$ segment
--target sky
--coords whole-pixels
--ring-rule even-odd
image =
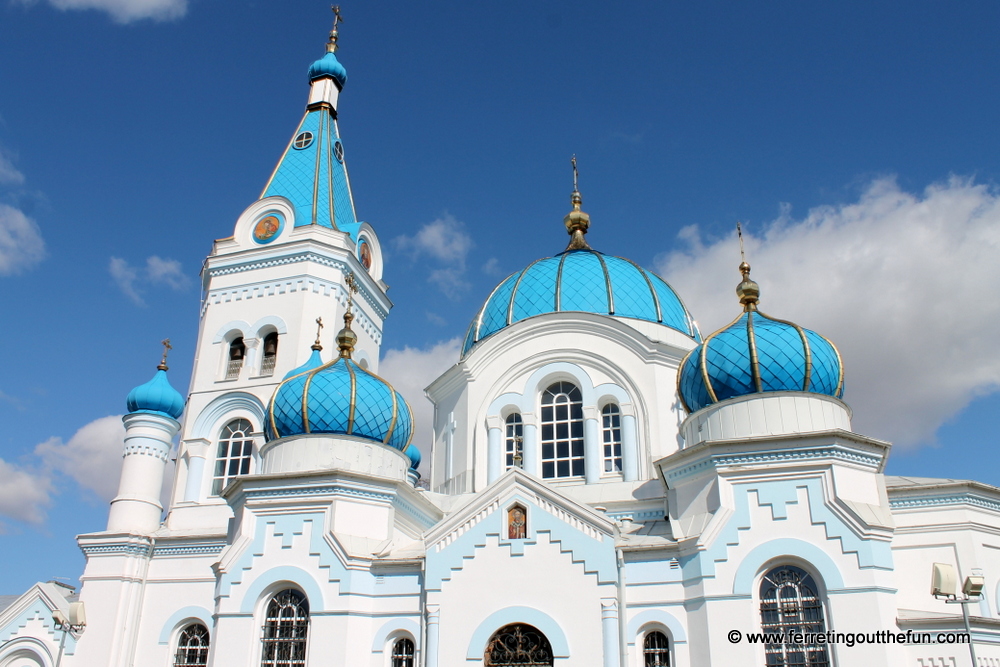
[[[763,311],[827,335],[842,351],[855,431],[893,443],[888,474],[964,478],[1000,485],[993,452],[1000,429],[1000,187],[1000,134],[997,130],[1000,4],[992,2],[677,2],[673,1],[345,2],[338,56],[350,74],[338,110],[358,216],[374,225],[385,251],[385,277],[395,306],[386,323],[380,373],[402,390],[418,416],[417,445],[427,451],[430,410],[421,389],[458,359],[459,339],[496,282],[530,262],[563,250],[571,184],[570,155],[577,154],[591,246],[658,272],[677,290],[706,334],[738,316],[736,220],[741,221]],[[322,55],[332,16],[325,2],[217,0],[0,0],[0,307],[5,353],[0,378],[0,594],[18,594],[40,579],[76,581],[84,566],[74,535],[103,529],[120,466],[125,396],[153,374],[165,336],[172,340],[170,381],[182,392],[187,388],[198,322],[201,265],[214,239],[229,236],[240,213],[256,199],[301,117],[308,90],[306,68]]]

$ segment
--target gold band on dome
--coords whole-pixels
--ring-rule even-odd
[[[844,378],[844,367],[841,355],[837,346],[832,341],[826,340],[833,348],[837,356],[839,371],[838,384],[834,396],[839,399],[842,397]]]
[[[808,339],[802,327],[792,322],[775,318],[757,310],[758,314],[772,321],[780,323],[795,328],[798,333],[803,344],[805,356],[805,371],[802,391],[808,391],[811,385],[812,361],[811,348]]]
[[[702,347],[700,355],[700,361],[702,377],[712,402],[717,404],[718,399],[710,380],[707,370],[707,357],[708,343],[720,333],[728,329],[737,323],[743,317],[743,312],[739,316],[727,325],[708,336],[702,343]]]
[[[557,272],[555,294],[555,312],[561,312],[561,294],[562,290],[561,288],[563,269],[568,254],[563,253],[560,259]]]
[[[495,287],[488,297],[479,311],[475,319],[474,324],[475,331],[473,339],[473,343],[478,342],[483,318],[487,306],[493,297],[503,284],[504,285],[514,274],[512,273]]]
[[[755,334],[753,326],[753,310],[747,310],[747,327],[748,343],[751,365],[751,374],[757,393],[761,393],[763,391],[756,345]]]
[[[351,361],[348,359],[345,363],[350,375],[351,392],[350,393],[350,402],[348,422],[347,434],[352,436],[355,416],[356,398],[356,376]]]
[[[311,213],[311,224],[317,224],[317,212],[319,184],[319,177],[322,161],[323,130],[324,124],[324,115],[320,115],[317,131],[316,144],[316,161],[313,182],[313,189]]]
[[[512,322],[514,305],[519,285],[529,270],[536,264],[547,258],[541,258],[528,265],[520,274],[512,290],[509,302],[506,323],[509,326]]]
[[[598,259],[602,267],[604,274],[605,281],[608,299],[608,311],[609,315],[614,315],[615,311],[614,304],[613,290],[609,272],[606,264],[600,252],[590,250]]]
[[[388,444],[389,441],[395,429],[398,416],[397,396],[395,391],[389,386],[389,391],[392,398],[392,406],[393,406],[391,423],[382,444]]]
[[[328,140],[327,145],[327,164],[328,168],[327,175],[328,204],[331,227],[336,230],[338,229],[335,216],[335,204],[333,182],[333,152],[332,145]],[[333,131],[335,121],[331,118],[327,121],[330,126],[330,134],[331,138],[336,135]]]
[[[640,267],[630,259],[622,257],[621,259],[632,265],[642,276],[647,284],[652,296],[656,311],[657,319],[658,324],[663,322],[662,312],[659,299],[655,289],[645,270]],[[686,308],[683,310],[687,313]]]

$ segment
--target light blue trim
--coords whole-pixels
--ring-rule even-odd
[[[814,477],[805,479],[774,480],[732,485],[735,510],[725,526],[706,550],[680,558],[685,581],[715,576],[717,564],[728,560],[732,549],[739,546],[743,532],[753,529],[757,531],[768,530],[774,524],[753,525],[750,515],[751,502],[761,506],[770,506],[772,520],[782,521],[787,515],[787,503],[798,503],[798,489],[805,489],[809,502],[809,515],[813,524],[823,526],[827,538],[826,543],[832,550],[838,541],[841,554],[856,556],[859,569],[872,569],[893,570],[893,562],[890,543],[860,536],[826,505],[821,478]],[[749,497],[752,492],[757,499]]]
[[[254,333],[255,337],[259,337],[262,328],[269,325],[274,327],[277,333],[280,335],[287,333],[287,327],[285,321],[280,317],[273,315],[267,315],[259,319],[252,325],[251,329]]]
[[[372,646],[372,653],[380,653],[384,652],[389,637],[395,633],[404,632],[413,640],[414,644],[415,650],[420,650],[421,627],[419,623],[411,618],[397,618],[385,622],[382,626],[375,634]]]
[[[203,438],[214,442],[219,436],[217,425],[222,418],[241,410],[250,414],[254,428],[263,430],[265,414],[264,406],[257,397],[246,392],[232,392],[218,397],[211,402],[198,414],[191,431],[189,438]],[[233,419],[243,415],[232,414]]]
[[[549,641],[555,658],[566,658],[570,656],[569,646],[562,628],[552,617],[539,610],[527,607],[513,606],[496,611],[485,619],[477,628],[473,634],[467,653],[467,660],[482,660],[488,641],[496,631],[505,626],[514,623],[525,623],[533,626],[543,633]]]
[[[582,563],[585,573],[595,575],[599,584],[612,584],[618,582],[613,538],[606,535],[601,539],[595,539],[542,509],[521,494],[514,494],[515,498],[528,510],[528,539],[507,540],[504,533],[506,512],[502,508],[493,512],[439,551],[429,551],[426,556],[426,590],[440,590],[444,581],[452,580],[454,572],[461,571],[468,559],[475,557],[476,550],[485,547],[495,539],[501,548],[509,548],[512,556],[518,556],[537,546],[536,537],[538,533],[548,533],[550,543],[554,543],[573,562]]]
[[[295,566],[279,566],[270,569],[258,575],[244,593],[240,608],[241,612],[252,613],[266,590],[274,586],[274,584],[287,582],[300,588],[309,601],[310,610],[322,611],[326,608],[324,602],[321,588],[309,572]]]
[[[196,621],[202,623],[212,634],[213,630],[212,613],[208,610],[202,607],[196,606],[187,606],[177,611],[168,618],[163,627],[160,634],[158,643],[161,645],[168,645],[173,634],[186,621]]]
[[[675,616],[662,609],[649,609],[641,612],[632,618],[628,623],[626,633],[628,645],[633,646],[643,626],[654,624],[665,628],[671,636],[672,643],[678,644],[687,643],[686,633],[682,624]]]
[[[229,333],[237,331],[245,337],[252,330],[250,324],[243,320],[232,320],[219,328],[212,342],[217,343],[225,342]]]
[[[794,538],[779,538],[760,545],[744,557],[734,578],[733,593],[737,595],[752,595],[754,583],[759,573],[768,562],[786,557],[804,560],[814,572],[823,582],[827,589],[840,589],[844,587],[843,578],[840,571],[832,559],[822,550],[810,543]]]
[[[54,609],[50,608],[43,597],[39,596],[33,600],[31,604],[18,615],[10,620],[6,625],[0,628],[0,644],[10,640],[32,620],[39,620],[52,641],[58,645],[61,639],[61,631],[55,629],[52,620],[52,613]],[[67,634],[64,655],[73,655],[77,645],[77,641],[72,634]]]
[[[909,496],[889,499],[890,509],[902,509],[939,506],[946,505],[959,505],[966,504],[994,511],[1000,512],[1000,502],[971,492],[943,495],[931,495]]]

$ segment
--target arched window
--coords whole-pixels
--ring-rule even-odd
[[[263,354],[260,373],[263,377],[273,375],[276,362],[278,345],[278,332],[271,332],[265,336],[263,344]]]
[[[493,635],[487,645],[484,658],[484,667],[516,666],[521,667],[549,667],[553,665],[553,653],[549,641],[538,629],[530,625],[517,623],[505,626]]]
[[[229,350],[229,355],[226,372],[226,380],[238,379],[245,357],[246,349],[243,337],[241,336],[236,338],[230,343]]]
[[[305,667],[306,646],[309,618],[308,600],[298,591],[293,589],[286,589],[277,594],[268,602],[262,636],[263,645],[261,667]]]
[[[582,400],[582,395],[578,387],[568,382],[557,382],[546,389],[542,396],[541,420],[542,478],[558,478],[584,476],[584,430]]]
[[[408,638],[401,638],[394,643],[391,656],[391,667],[414,667],[414,644],[412,640]]]
[[[646,634],[643,644],[643,656],[644,660],[643,665],[646,667],[669,667],[670,663],[669,650],[669,642],[665,634],[659,631],[653,631]]]
[[[523,422],[520,414],[513,413],[505,419],[505,470],[514,467],[523,468],[522,452],[523,434]]]
[[[187,626],[180,634],[174,661],[174,667],[204,667],[208,664],[209,633],[206,627],[198,622]]]
[[[604,469],[604,473],[622,473],[622,467],[621,411],[617,404],[611,403],[602,408],[602,434]]]
[[[818,594],[817,585],[810,574],[797,566],[785,565],[773,569],[764,575],[760,587],[761,629],[763,633],[821,633],[826,631],[823,606]],[[766,666],[787,667],[795,666],[826,667],[830,665],[826,645],[817,643],[805,644],[788,642],[779,644],[765,644]]]
[[[251,469],[253,452],[252,427],[251,423],[245,419],[237,419],[228,423],[221,432],[218,448],[213,483],[213,494],[217,495],[234,479],[239,476],[249,474]]]

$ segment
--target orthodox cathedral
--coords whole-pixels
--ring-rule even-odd
[[[414,444],[412,408],[378,370],[383,327],[390,310],[380,240],[371,224],[357,220],[338,122],[347,71],[338,59],[336,23],[324,56],[310,66],[306,111],[259,198],[239,216],[231,237],[217,240],[203,266],[203,300],[191,385],[186,398],[170,385],[166,355],[152,378],[128,393],[121,481],[104,530],[77,537],[87,561],[79,592],[57,583],[40,583],[16,599],[0,599],[0,667],[336,667],[576,666],[585,667],[902,665],[944,667],[1000,665],[1000,570],[987,565],[1000,553],[1000,489],[973,481],[885,476],[890,444],[852,431],[850,407],[843,400],[845,369],[834,341],[762,311],[760,289],[742,262],[731,325],[705,336],[671,285],[627,259],[603,254],[587,243],[589,220],[575,187],[565,220],[569,247],[500,281],[475,315],[454,365],[425,388],[434,409],[433,440],[424,461]],[[160,506],[161,485],[173,475],[168,507]]]

